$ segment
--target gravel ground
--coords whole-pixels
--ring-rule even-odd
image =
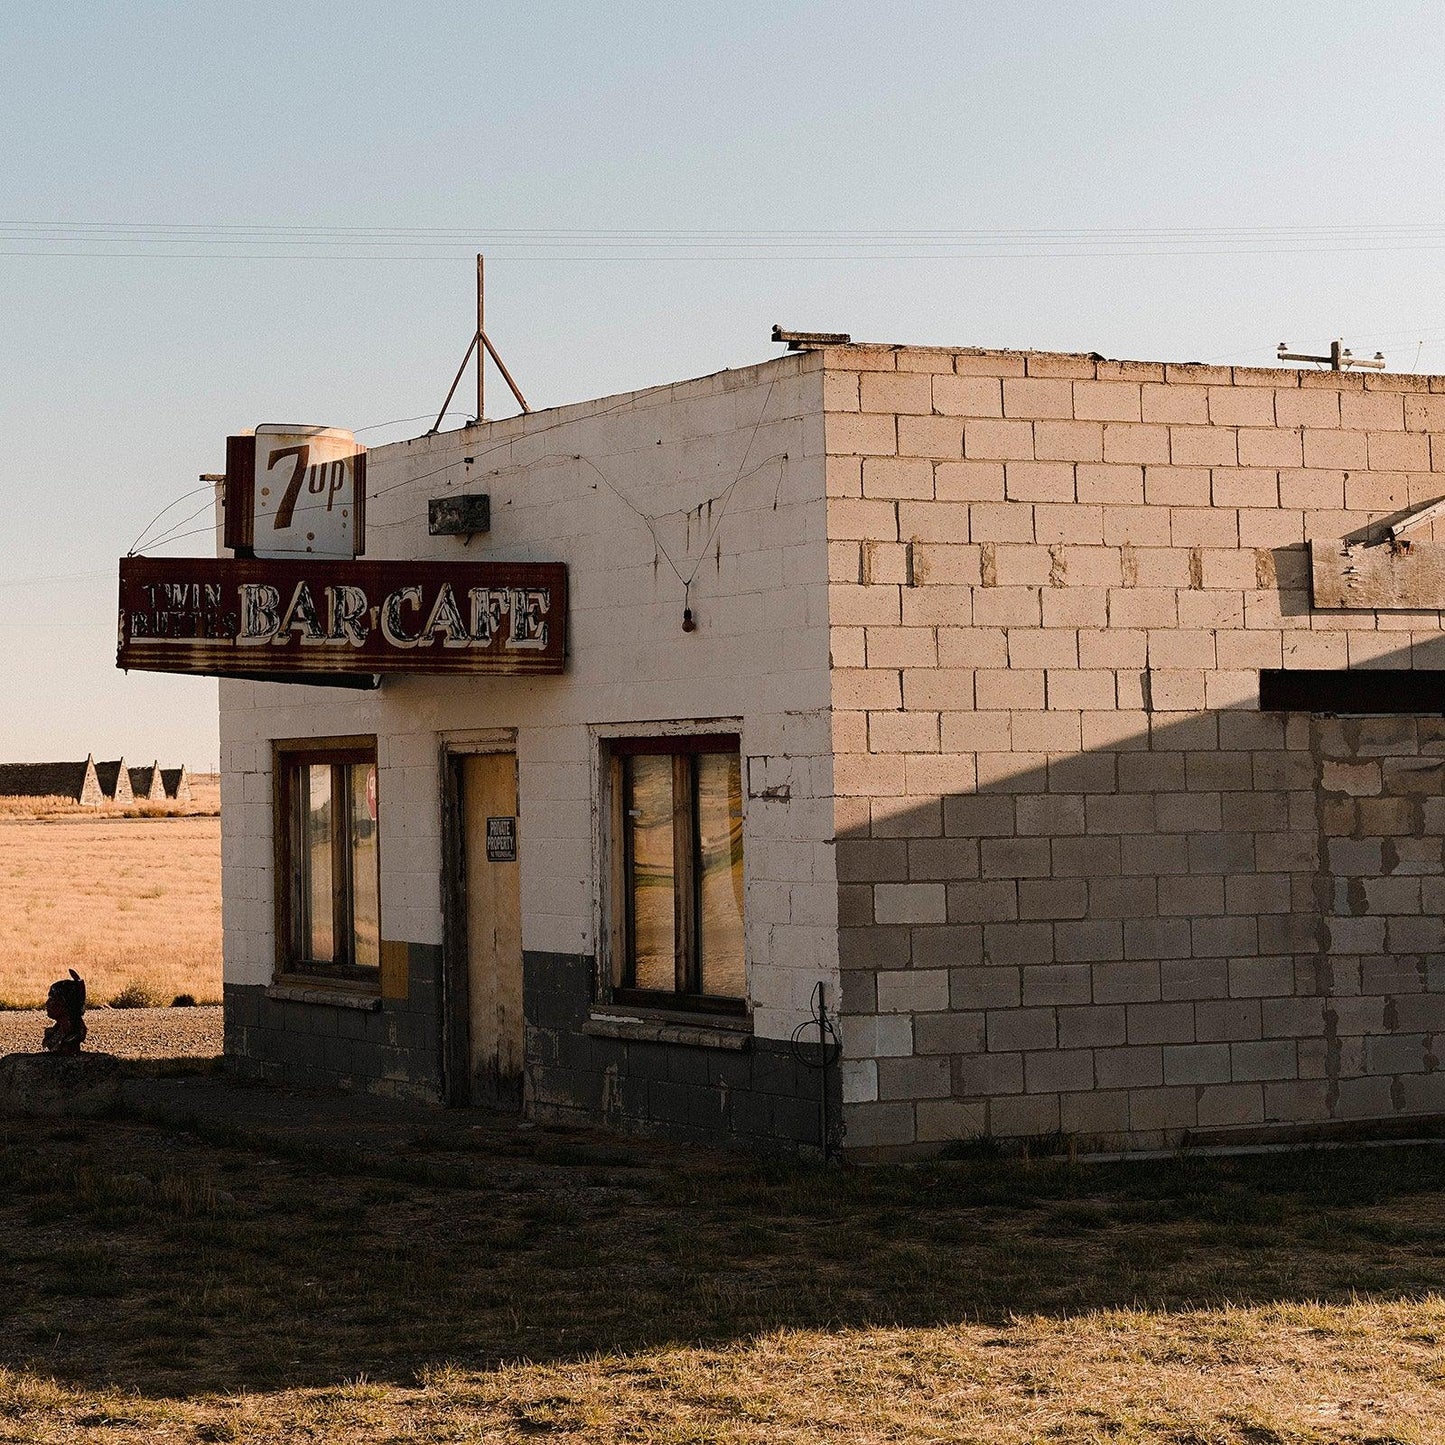
[[[85,1047],[126,1058],[149,1059],[219,1056],[222,1052],[222,1010],[219,1005],[184,1008],[130,1009],[88,1008],[85,1017],[89,1032]],[[0,1054],[39,1050],[43,1032],[50,1021],[41,1010],[29,1011],[0,1011]]]

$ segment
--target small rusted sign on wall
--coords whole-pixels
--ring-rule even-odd
[[[1407,611],[1445,609],[1445,545],[1401,538],[1365,544],[1339,539],[1311,540],[1312,605],[1318,609],[1400,610]]]
[[[417,673],[544,674],[564,671],[567,609],[567,569],[560,563],[452,563],[354,560],[158,559],[131,557],[120,560],[118,666],[128,669],[208,675],[276,678]]]
[[[471,536],[490,531],[490,495],[485,493],[475,494],[465,494],[430,499],[428,506],[428,532],[434,536]]]

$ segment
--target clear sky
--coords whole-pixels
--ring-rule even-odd
[[[277,419],[357,428],[371,444],[426,430],[470,335],[474,250],[488,252],[488,327],[535,408],[753,362],[770,356],[769,325],[849,331],[856,339],[1091,350],[1130,358],[1269,362],[1279,340],[1312,350],[1341,335],[1357,350],[1384,349],[1393,369],[1445,370],[1442,65],[1445,7],[1429,3],[1094,0],[1094,4],[853,0],[599,3],[94,4],[0,6],[0,506],[0,760],[96,755],[210,767],[217,756],[214,683],[115,671],[115,563],[154,514],[222,465],[226,432]],[[206,548],[204,534],[159,549],[179,556]],[[166,514],[184,520],[203,496]]]

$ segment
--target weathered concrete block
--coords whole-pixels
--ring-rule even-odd
[[[93,1117],[107,1112],[119,1099],[121,1073],[119,1059],[107,1053],[53,1054],[39,1052],[7,1055],[0,1059],[0,1114],[54,1117]]]
[[[987,1133],[988,1104],[982,1100],[960,1099],[921,1100],[917,1106],[917,1134],[920,1142],[936,1142],[974,1139]]]

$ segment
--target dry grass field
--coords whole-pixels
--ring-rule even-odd
[[[131,1117],[71,1126],[0,1122],[0,1261],[8,1298],[0,1319],[0,1440],[19,1442],[422,1442],[566,1440],[592,1445],[781,1445],[1052,1441],[1123,1445],[1424,1445],[1445,1439],[1445,1156],[1438,1145],[1110,1165],[991,1160],[916,1168],[834,1171],[551,1131],[422,1124],[381,1141],[342,1121],[315,1138],[222,1121],[152,1124]]]
[[[218,774],[197,774],[190,777],[191,800],[154,802],[140,800],[127,803],[105,803],[98,807],[81,805],[62,797],[0,797],[0,819],[52,819],[65,817],[94,819],[193,816],[217,816],[220,810],[220,778]]]
[[[85,978],[92,1003],[108,1002],[130,987],[133,998],[164,1004],[187,992],[200,1002],[220,1000],[221,984],[220,822],[199,800],[189,806],[139,804],[123,809],[41,809],[36,816],[16,806],[0,814],[0,1005],[19,1008],[43,1003],[50,983],[73,967]]]

